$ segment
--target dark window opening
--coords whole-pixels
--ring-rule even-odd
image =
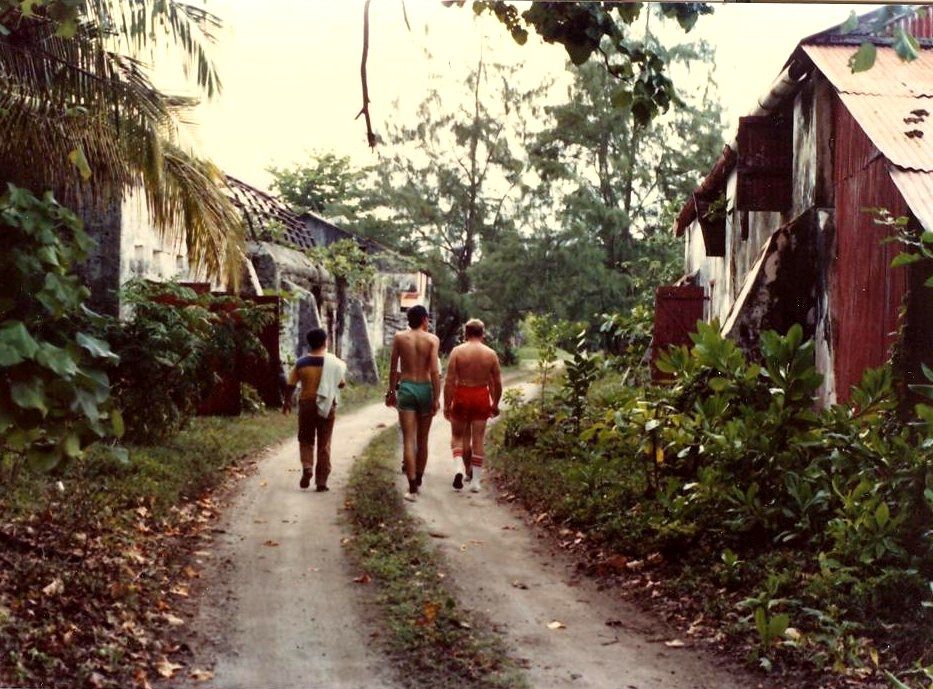
[[[740,118],[737,141],[738,153],[737,170],[736,209],[740,211],[785,211],[790,207],[792,200],[793,132],[790,118],[785,116],[750,116]]]

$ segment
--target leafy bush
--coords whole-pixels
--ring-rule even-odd
[[[182,427],[195,414],[200,403],[218,382],[242,369],[245,361],[266,361],[267,355],[257,335],[273,316],[266,308],[237,297],[197,294],[191,289],[172,282],[154,283],[138,280],[124,286],[122,295],[132,314],[127,320],[108,320],[103,327],[103,334],[120,354],[120,362],[112,370],[114,396],[125,417],[128,438],[136,442],[151,443]]]
[[[659,551],[667,562],[679,563],[681,577],[712,581],[749,594],[742,624],[759,638],[759,653],[770,655],[792,648],[807,648],[810,658],[828,666],[872,665],[870,635],[886,639],[888,653],[920,661],[930,648],[931,613],[929,581],[933,580],[933,442],[923,425],[899,419],[890,366],[867,371],[848,403],[817,411],[812,399],[822,380],[814,366],[814,349],[796,325],[784,336],[771,332],[761,335],[761,361],[751,361],[712,324],[699,324],[692,346],[672,349],[657,362],[673,379],[668,387],[632,387],[624,373],[597,379],[580,406],[580,382],[568,373],[564,392],[543,409],[528,405],[513,412],[497,430],[505,456],[500,465],[509,483],[537,509],[546,509],[554,519],[585,532],[612,551],[640,558]],[[783,634],[788,628],[804,636],[792,639]]]
[[[48,193],[41,199],[27,191],[11,185],[0,199],[0,273],[4,277],[0,289],[0,457],[14,475],[23,461],[35,469],[49,470],[67,460],[81,457],[86,446],[104,437],[121,436],[123,423],[120,413],[112,407],[105,365],[117,359],[106,342],[92,335],[88,324],[94,316],[82,306],[89,292],[72,270],[74,265],[85,258],[92,242],[82,229],[81,221]]]

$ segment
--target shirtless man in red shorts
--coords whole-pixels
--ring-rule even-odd
[[[463,462],[465,439],[470,438],[472,480],[470,488],[471,492],[480,492],[483,465],[485,433],[488,419],[499,414],[499,404],[502,392],[501,373],[498,358],[494,350],[483,344],[484,324],[475,318],[465,324],[464,332],[466,341],[452,350],[449,360],[444,389],[444,415],[452,424],[452,451],[455,462]],[[463,474],[458,472],[454,480],[454,488],[460,490],[463,486]]]

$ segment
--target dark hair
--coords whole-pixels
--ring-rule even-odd
[[[327,332],[321,328],[315,328],[308,331],[306,338],[309,346],[313,349],[319,349],[327,342]]]
[[[466,339],[483,337],[485,329],[484,324],[481,320],[473,318],[467,321],[464,326],[464,335]]]
[[[428,311],[423,305],[417,305],[408,309],[407,314],[407,318],[409,326],[414,329],[420,327],[428,317]]]

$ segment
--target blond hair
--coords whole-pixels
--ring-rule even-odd
[[[464,326],[464,335],[466,339],[475,338],[479,338],[484,336],[485,328],[484,323],[478,319],[474,318],[467,321]]]

